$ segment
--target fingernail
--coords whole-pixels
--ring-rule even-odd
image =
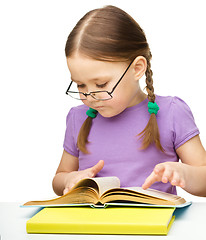
[[[184,188],[185,186],[185,184],[183,183],[181,183],[180,187]]]
[[[167,177],[165,177],[161,180],[165,183],[169,182],[168,181]]]
[[[176,181],[174,180],[173,179],[171,183],[173,184],[171,185],[176,185]]]
[[[63,194],[64,196],[67,192],[68,194],[68,190],[64,190]]]

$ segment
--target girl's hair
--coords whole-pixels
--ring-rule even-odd
[[[155,95],[154,93],[152,73],[150,61],[152,57],[148,43],[144,32],[136,21],[132,17],[122,10],[113,6],[105,6],[105,7],[93,10],[89,12],[82,18],[79,21],[69,35],[66,44],[65,51],[66,57],[70,57],[76,53],[81,53],[81,54],[96,60],[113,62],[116,61],[123,61],[128,62],[133,60],[138,56],[143,56],[147,61],[147,68],[145,73],[146,77],[146,90],[148,94],[148,100],[155,103]],[[164,151],[161,145],[159,132],[155,114],[153,113],[150,117],[148,124],[142,132],[136,135],[143,139],[142,144],[142,149],[146,149],[150,144],[154,143],[159,150]],[[87,140],[92,123],[92,118],[88,117],[83,124],[80,130],[77,143],[79,150],[85,153],[89,153],[86,148]]]

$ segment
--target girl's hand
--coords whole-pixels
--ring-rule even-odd
[[[80,171],[75,171],[68,173],[67,177],[65,179],[65,188],[63,192],[63,194],[66,194],[76,183],[85,178],[92,178],[96,176],[98,172],[102,169],[104,165],[104,161],[102,160],[100,160],[97,164],[90,168]]]
[[[181,163],[177,162],[164,162],[166,163],[161,163],[156,165],[153,171],[147,178],[142,186],[143,189],[147,189],[148,188],[154,183],[158,181],[162,181],[164,183],[170,182],[171,184],[175,186],[179,186],[182,188],[186,187],[185,186],[186,180],[186,164]]]

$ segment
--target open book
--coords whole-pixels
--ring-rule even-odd
[[[185,199],[175,195],[151,189],[144,190],[140,187],[136,187],[120,188],[120,182],[119,178],[115,177],[98,177],[94,178],[86,178],[80,181],[66,194],[60,197],[54,199],[41,201],[29,201],[22,206],[32,206],[36,205],[41,206],[51,206],[83,204],[102,206],[115,204],[118,205],[118,203],[122,205],[127,204],[139,204],[166,205],[181,205],[186,203]]]

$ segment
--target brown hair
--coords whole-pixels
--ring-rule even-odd
[[[147,68],[145,73],[146,77],[146,88],[148,95],[148,100],[155,103],[155,97],[153,85],[152,71],[151,68],[150,61],[152,57],[148,43],[144,32],[136,21],[132,17],[122,10],[113,6],[107,6],[102,8],[96,9],[89,12],[82,18],[78,22],[68,37],[66,44],[65,51],[66,57],[70,57],[74,54],[78,52],[86,56],[96,60],[113,62],[111,61],[131,61],[138,56],[143,56],[147,61]],[[155,113],[151,114],[149,122],[143,131],[136,136],[140,136],[143,139],[142,144],[142,149],[146,149],[150,144],[154,143],[159,150],[164,151],[161,145],[159,132]],[[88,137],[92,123],[92,118],[88,117],[83,124],[80,130],[77,143],[79,150],[85,153],[88,153],[86,146]]]

